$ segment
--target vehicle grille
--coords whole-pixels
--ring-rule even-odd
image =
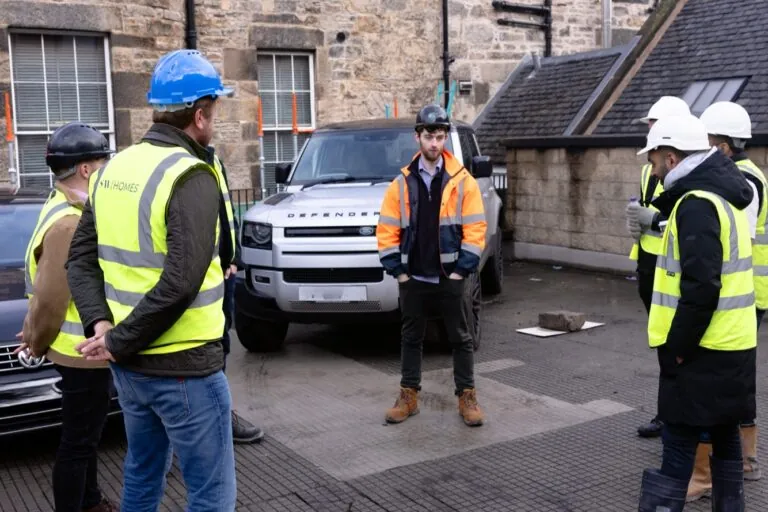
[[[4,374],[26,372],[32,372],[37,371],[24,368],[19,361],[16,355],[12,354],[20,344],[12,344],[10,345],[0,346],[0,374]],[[53,365],[52,361],[46,360],[40,368],[45,368]]]
[[[370,237],[375,235],[375,226],[331,226],[327,227],[304,227],[284,228],[285,237]]]
[[[283,280],[288,283],[335,283],[339,284],[346,283],[377,283],[383,281],[383,268],[317,268],[295,269],[285,269],[283,272]]]
[[[322,303],[298,301],[290,301],[291,310],[295,312],[316,313],[362,313],[377,312],[381,311],[381,303],[378,301],[366,301],[339,303]]]

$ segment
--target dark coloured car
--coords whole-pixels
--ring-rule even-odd
[[[15,335],[21,331],[27,310],[27,300],[24,290],[25,257],[28,244],[36,224],[39,213],[49,194],[48,190],[21,190],[14,194],[0,189],[0,231],[4,240],[0,247],[0,436],[57,426],[61,423],[61,396],[56,385],[60,378],[52,363],[44,357],[38,359],[14,355],[14,350],[20,345]],[[110,414],[120,413],[114,389]]]

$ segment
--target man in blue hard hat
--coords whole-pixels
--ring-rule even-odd
[[[221,341],[226,323],[223,308],[225,274],[235,255],[234,229],[230,229],[231,207],[220,165],[210,149],[218,97],[231,95],[213,66],[196,50],[180,50],[164,55],[156,65],[148,93],[154,124],[140,142],[120,152],[90,181],[89,200],[70,249],[68,281],[88,338],[76,348],[89,360],[109,360],[125,418],[128,447],[125,463],[122,509],[130,512],[156,511],[163,496],[168,462],[173,449],[178,457],[187,489],[189,510],[235,510],[236,495],[230,388],[223,372],[224,352]]]

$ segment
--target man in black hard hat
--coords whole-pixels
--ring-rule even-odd
[[[420,390],[422,350],[427,318],[424,304],[431,303],[437,304],[453,349],[454,382],[459,414],[468,426],[482,426],[485,417],[477,402],[474,381],[473,342],[468,330],[463,301],[465,278],[477,270],[485,244],[486,224],[481,193],[477,183],[467,169],[445,147],[451,127],[448,115],[440,105],[427,105],[417,115],[415,130],[420,152],[391,184],[385,193],[376,233],[380,259],[385,270],[398,280],[402,322],[401,344],[402,350],[400,393],[394,406],[387,411],[385,417],[388,423],[400,423],[418,412],[418,394]]]
[[[101,493],[97,481],[97,448],[109,409],[111,377],[107,362],[86,360],[74,347],[85,338],[79,315],[70,294],[65,267],[71,241],[78,224],[87,197],[89,176],[103,165],[111,153],[108,141],[99,131],[85,124],[74,122],[62,126],[53,133],[47,147],[46,162],[56,177],[55,187],[42,209],[26,253],[26,293],[29,299],[28,311],[20,337],[22,342],[17,352],[25,350],[35,357],[46,356],[62,376],[58,386],[62,394],[62,423],[61,438],[53,471],[54,504],[56,512],[101,512],[117,510]]]

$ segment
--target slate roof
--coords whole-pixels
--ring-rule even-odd
[[[669,95],[682,97],[691,83],[705,80],[749,77],[747,84],[735,101],[745,107],[750,113],[755,133],[768,134],[768,0],[689,0],[615,104],[598,125],[595,134],[646,134],[647,126],[630,123],[635,119],[643,117],[651,106],[660,96]]]
[[[475,122],[476,134],[483,154],[490,156],[494,164],[504,164],[506,148],[498,142],[510,137],[525,136],[555,136],[570,135],[568,128],[595,93],[607,74],[623,56],[628,48],[624,45],[610,49],[541,59],[541,67],[537,71],[530,56],[521,62]]]

